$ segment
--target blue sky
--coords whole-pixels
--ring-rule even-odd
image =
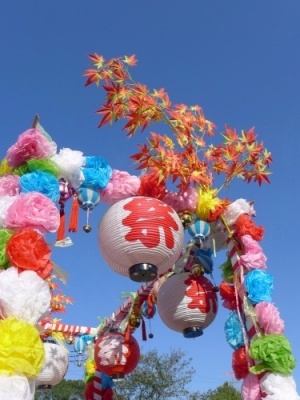
[[[106,58],[135,54],[139,60],[138,67],[133,71],[136,79],[152,88],[164,87],[174,103],[197,104],[201,105],[207,118],[215,122],[220,133],[227,124],[240,130],[255,126],[259,137],[273,154],[271,185],[259,186],[237,182],[224,195],[232,200],[243,198],[254,200],[257,214],[256,223],[265,227],[265,235],[262,245],[267,258],[268,272],[274,276],[275,284],[273,300],[285,322],[285,333],[291,343],[295,359],[300,359],[298,327],[300,295],[299,284],[300,274],[298,264],[299,183],[300,67],[299,45],[300,41],[299,21],[300,5],[298,0],[279,2],[268,0],[239,1],[235,0],[193,1],[94,1],[84,2],[77,0],[71,2],[54,0],[50,2],[14,0],[0,3],[0,99],[0,146],[2,158],[21,133],[31,126],[35,113],[40,115],[41,123],[60,148],[67,147],[83,151],[84,155],[98,155],[104,157],[113,168],[135,172],[128,156],[136,151],[136,142],[143,143],[145,138],[142,134],[134,140],[127,140],[119,126],[97,129],[99,119],[95,113],[101,102],[102,92],[93,87],[85,88],[82,73],[89,66],[88,53],[98,52]],[[139,285],[112,272],[103,260],[97,246],[97,226],[106,207],[100,204],[91,216],[92,232],[88,235],[81,231],[72,237],[75,245],[71,248],[54,250],[53,260],[69,274],[68,284],[64,289],[65,294],[73,297],[74,303],[62,317],[66,323],[97,326],[99,317],[109,316],[122,302],[122,292],[137,290]],[[153,339],[142,343],[139,329],[135,335],[144,351],[155,348],[162,352],[179,347],[193,358],[192,364],[197,370],[191,387],[196,390],[205,391],[231,379],[231,350],[225,340],[223,326],[228,314],[221,306],[218,316],[201,338],[189,340],[165,327],[157,316],[152,322]],[[68,376],[73,379],[82,378],[82,370],[72,364]],[[215,281],[220,282],[219,266],[225,259],[222,253],[215,261]],[[295,380],[300,384],[300,364],[294,371]],[[83,212],[80,223],[84,224]]]

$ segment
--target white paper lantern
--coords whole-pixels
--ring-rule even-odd
[[[204,329],[210,325],[216,317],[218,306],[218,302],[215,290],[213,285],[208,279],[203,276],[197,276],[187,273],[173,275],[166,280],[159,289],[157,296],[157,310],[163,322],[172,330],[183,333],[185,337],[190,338],[196,337],[202,335]]]
[[[67,350],[61,345],[57,344],[54,340],[46,339],[44,343],[45,351],[45,360],[44,365],[40,373],[37,377],[35,381],[35,386],[39,388],[47,388],[55,385],[62,381],[68,369],[69,362]]]
[[[100,249],[104,258],[110,267],[116,272],[122,275],[130,277],[134,281],[144,282],[152,280],[156,278],[157,274],[164,273],[176,262],[182,250],[184,239],[184,232],[181,221],[176,212],[169,206],[158,199],[138,196],[122,200],[110,207],[104,216],[100,224],[99,233],[99,243]]]

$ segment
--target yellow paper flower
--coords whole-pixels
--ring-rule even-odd
[[[45,356],[45,352],[43,343],[35,326],[18,320],[14,317],[10,317],[0,321],[0,374],[5,373],[11,375],[18,374],[22,374],[30,378],[35,378],[39,373],[43,367]]]
[[[216,198],[217,193],[217,189],[212,189],[204,190],[200,188],[197,189],[198,194],[198,198],[196,206],[196,214],[198,218],[207,221],[211,213],[213,213],[220,204],[221,204],[221,200],[217,197]]]
[[[2,160],[0,164],[0,176],[4,176],[8,174],[12,173],[12,167],[9,166],[7,162],[7,159],[5,158],[3,159]]]

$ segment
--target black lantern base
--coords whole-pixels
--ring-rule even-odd
[[[151,264],[143,263],[139,263],[141,264],[136,264],[130,267],[129,270],[129,275],[130,279],[136,282],[148,282],[154,280],[157,276],[157,267]]]
[[[114,382],[116,382],[124,380],[124,374],[114,374],[116,375],[112,375],[111,378]]]
[[[50,391],[52,389],[52,385],[44,384],[45,385],[41,385],[37,386],[37,390],[41,390],[46,391],[46,390]]]
[[[198,326],[186,328],[183,330],[183,334],[185,338],[195,338],[201,336],[203,333],[203,331],[201,327]]]

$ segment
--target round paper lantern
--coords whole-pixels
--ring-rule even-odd
[[[41,371],[37,377],[35,381],[35,386],[39,389],[45,389],[50,388],[55,385],[62,381],[68,369],[69,362],[67,350],[63,346],[59,344],[53,339],[44,339],[45,356],[45,360],[44,365]]]
[[[197,276],[187,273],[181,273],[169,277],[159,289],[157,297],[157,310],[163,322],[172,330],[183,333],[184,337],[189,338],[197,337],[203,334],[203,330],[211,324],[215,318],[217,313],[218,303],[217,297],[212,283],[205,276]]]
[[[210,232],[210,225],[206,222],[202,220],[198,219],[197,219],[191,224],[190,224],[187,230],[191,237],[196,241],[201,243],[203,241],[209,236]]]
[[[83,186],[80,187],[80,188],[76,190],[77,198],[79,205],[82,209],[91,211],[100,201],[100,194],[99,190],[94,189]]]
[[[184,239],[184,230],[180,219],[175,211],[169,206],[158,199],[139,196],[134,197],[122,200],[112,206],[105,214],[100,224],[99,231],[99,246],[103,256],[110,267],[116,272],[124,276],[128,276],[133,280],[139,282],[146,282],[155,279],[158,273],[165,273],[177,260],[182,250]]]
[[[140,351],[138,343],[131,334],[127,340],[122,333],[116,331],[112,331],[98,338],[95,344],[95,354],[94,352],[96,369],[101,372],[109,376],[113,379],[121,379],[135,369],[138,364],[140,356]]]

